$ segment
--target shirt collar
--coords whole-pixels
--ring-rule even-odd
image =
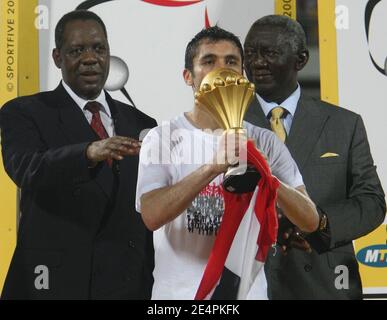
[[[108,115],[111,118],[111,114],[110,109],[106,100],[106,96],[104,90],[101,90],[101,92],[97,98],[92,100],[86,100],[80,97],[62,80],[62,84],[65,89],[70,96],[81,109],[83,111],[86,104],[90,101],[94,101],[99,102],[102,106],[101,111]]]
[[[282,102],[280,106],[286,109],[291,115],[293,118],[294,116],[301,92],[300,86],[298,83],[297,89],[283,102]],[[256,95],[258,100],[266,117],[268,117],[272,109],[278,106],[279,106],[276,102],[268,102],[266,101],[261,97],[257,94]]]

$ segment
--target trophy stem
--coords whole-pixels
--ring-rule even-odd
[[[242,127],[233,127],[228,129],[225,131],[232,132],[234,131],[236,134],[242,134],[246,136],[247,136],[247,132],[246,129],[245,129]]]

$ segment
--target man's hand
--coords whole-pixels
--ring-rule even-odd
[[[217,152],[214,156],[213,161],[213,165],[214,171],[218,173],[218,174],[226,172],[229,167],[238,164],[240,155],[240,148],[246,148],[247,139],[245,135],[240,133],[236,133],[232,130],[228,131],[225,131],[220,139]]]
[[[282,252],[285,256],[292,248],[294,248],[310,253],[312,252],[312,249],[309,243],[305,240],[297,227],[294,226],[289,228],[279,236],[284,240],[284,244],[281,246]]]
[[[122,160],[126,156],[134,155],[138,155],[141,147],[141,142],[131,138],[127,137],[118,136],[114,136],[103,140],[95,141],[89,145],[86,151],[86,155],[88,159],[91,163],[95,163],[109,159]]]
[[[277,207],[279,227],[277,243],[279,244],[282,253],[285,255],[293,248],[294,248],[310,253],[313,251],[309,243],[304,239],[303,234],[300,230],[285,217],[281,209]]]

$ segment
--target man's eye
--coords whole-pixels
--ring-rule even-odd
[[[232,59],[233,60],[229,60],[228,59],[227,64],[232,65],[236,65],[237,64],[236,60]]]
[[[83,49],[81,48],[73,48],[75,49],[71,49],[69,52],[69,55],[74,57],[79,56],[83,53]]]
[[[95,52],[98,54],[105,54],[107,50],[108,49],[104,46],[98,46],[95,48]]]
[[[213,64],[213,60],[206,60],[202,63],[205,65],[209,65]]]

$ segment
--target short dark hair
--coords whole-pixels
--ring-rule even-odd
[[[239,38],[234,34],[223,29],[217,26],[213,26],[202,30],[197,34],[194,37],[188,44],[186,48],[185,55],[185,68],[192,72],[193,72],[193,60],[197,53],[197,50],[200,44],[205,40],[212,42],[216,42],[224,40],[229,41],[235,44],[235,45],[239,50],[241,55],[242,63],[243,64],[244,55],[243,54],[243,48]]]
[[[60,49],[63,44],[63,38],[66,25],[70,22],[77,20],[93,20],[100,24],[107,39],[107,33],[105,25],[101,18],[98,15],[91,11],[85,10],[75,10],[65,14],[58,22],[55,28],[55,42],[56,48]]]
[[[249,31],[247,35],[246,40],[254,32],[258,29],[263,27],[267,27],[271,29],[276,28],[282,29],[280,35],[281,39],[284,43],[288,43],[291,47],[294,53],[298,53],[302,51],[307,49],[305,32],[300,23],[295,20],[285,16],[281,15],[268,15],[261,18],[254,22]]]

